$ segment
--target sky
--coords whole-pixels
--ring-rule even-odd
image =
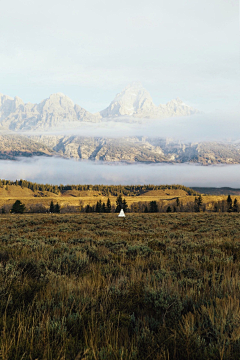
[[[140,81],[150,93],[156,105],[178,97],[188,104],[205,112],[239,112],[240,89],[239,84],[239,0],[233,0],[124,0],[120,1],[106,0],[11,0],[1,1],[0,24],[0,92],[14,97],[18,95],[26,102],[39,102],[53,93],[61,92],[67,95],[76,103],[92,112],[101,110],[108,106],[117,93],[133,81]]]

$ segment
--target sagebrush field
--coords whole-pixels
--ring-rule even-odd
[[[184,359],[239,359],[240,349],[240,282],[239,278],[240,264],[240,217],[238,213],[221,213],[127,214],[126,220],[117,218],[116,214],[82,214],[77,215],[61,214],[1,215],[0,250],[0,331],[0,359],[6,360],[35,359],[98,360],[125,359],[149,360]]]

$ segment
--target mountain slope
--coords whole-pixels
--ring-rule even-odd
[[[240,164],[240,149],[239,145],[218,142],[184,143],[167,139],[139,137],[111,138],[95,137],[68,136],[40,135],[42,136],[32,136],[31,139],[35,142],[39,142],[45,145],[53,151],[61,156],[72,158],[89,160],[114,162],[115,161],[140,162],[160,162],[183,163],[189,162],[198,163],[206,165],[215,164]]]
[[[9,159],[11,160],[21,156],[27,157],[36,156],[46,156],[57,155],[54,151],[47,146],[38,141],[38,142],[32,139],[25,136],[15,135],[0,135],[0,159]]]
[[[73,101],[62,93],[52,94],[52,95],[38,104],[32,104],[30,103],[24,104],[20,98],[16,97],[13,99],[0,94],[0,112],[1,116],[0,118],[2,126],[11,130],[41,130],[62,127],[70,127],[75,125],[82,121],[86,121],[95,122],[99,121],[100,115],[94,115],[82,108],[78,105],[74,105]]]
[[[0,135],[0,159],[15,159],[20,156],[58,156],[86,160],[115,162],[119,162],[123,161],[131,163],[136,162],[147,162],[151,163],[158,162],[184,163],[188,162],[197,163],[205,165],[218,164],[240,164],[240,148],[239,143],[235,144],[216,142],[184,143],[168,139],[139,137],[112,138],[102,137],[93,137],[54,135],[37,135],[25,136],[13,134],[9,135]]]
[[[177,116],[185,116],[194,114],[199,112],[199,111],[190,107],[183,103],[180,99],[176,99],[169,102],[165,105],[156,106],[153,101],[150,95],[143,87],[139,82],[134,82],[125,88],[121,93],[117,94],[115,98],[106,109],[102,110],[100,114],[103,118],[125,116],[131,116],[141,118],[157,118],[159,119]]]

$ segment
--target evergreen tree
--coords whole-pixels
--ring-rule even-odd
[[[197,203],[199,208],[202,206],[203,202],[203,200],[201,194],[200,194],[198,198]]]
[[[158,212],[158,206],[156,201],[151,201],[150,204],[150,211],[151,213],[155,213]]]
[[[149,207],[145,206],[144,213],[148,213],[148,208]]]
[[[116,208],[115,212],[120,212],[122,208],[124,211],[125,212],[126,212],[128,207],[128,205],[126,200],[122,198],[122,195],[120,195],[117,197],[116,204]]]
[[[123,207],[123,202],[122,197],[120,194],[117,198],[116,203],[116,210],[114,211],[119,212],[120,212]]]
[[[168,206],[166,211],[167,213],[172,212],[172,210],[170,206]]]
[[[107,201],[107,206],[106,211],[107,213],[111,213],[111,203],[109,197]]]
[[[21,214],[23,213],[25,209],[25,205],[21,203],[21,201],[20,200],[16,200],[16,201],[13,205],[11,211],[11,213],[21,213]]]
[[[100,212],[99,209],[99,202],[97,201],[95,209],[96,212]]]
[[[176,202],[176,206],[179,207],[180,205],[180,201],[178,197],[177,196]]]
[[[54,212],[56,213],[60,213],[60,207],[58,203],[57,203],[54,208]]]
[[[227,200],[228,212],[231,212],[232,210],[232,200],[230,195],[229,194]]]
[[[102,213],[102,203],[100,199],[98,202],[97,200],[96,208],[96,212],[100,213],[101,211]]]
[[[101,210],[103,210],[100,212],[106,213],[106,206],[104,202],[103,202]]]
[[[238,202],[236,198],[235,197],[234,204],[232,210],[234,212],[238,212],[239,211],[238,206]]]
[[[202,204],[203,204],[202,196],[200,194],[199,197],[195,197],[194,206],[194,211],[196,212],[200,212]]]
[[[99,212],[99,203],[98,200],[95,206],[95,212]]]
[[[54,213],[55,208],[53,202],[54,201],[51,201],[49,211],[51,212],[49,213]]]
[[[122,207],[124,211],[125,212],[126,212],[128,207],[127,203],[125,199],[123,199],[122,203]]]

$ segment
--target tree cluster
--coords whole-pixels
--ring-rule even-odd
[[[235,198],[233,203],[231,196],[229,194],[228,197],[226,201],[225,200],[219,201],[214,203],[214,207],[213,208],[215,212],[238,212],[240,211],[240,207],[236,198]]]
[[[55,206],[52,200],[50,204],[49,211],[51,213],[60,213],[60,207],[58,203],[55,204]]]
[[[97,201],[96,205],[94,205],[92,206],[88,204],[84,209],[83,207],[83,211],[87,213],[93,212],[102,213],[111,213],[112,211],[112,206],[109,198],[108,197],[107,203],[100,201],[102,200]]]
[[[126,199],[123,199],[121,194],[117,197],[116,204],[116,208],[114,205],[113,207],[109,198],[108,199],[106,204],[100,200],[94,205],[92,206],[88,204],[84,209],[83,207],[83,211],[87,213],[93,212],[102,213],[120,212],[122,208],[123,209],[125,213],[128,209],[128,205]]]
[[[52,200],[50,204],[48,211],[43,204],[34,204],[27,208],[19,199],[12,205],[4,205],[1,210],[2,214],[7,213],[21,213],[25,212],[36,213],[43,213],[47,212],[54,213],[60,213],[60,209],[64,213],[69,213],[84,212],[88,213],[92,212],[103,213],[112,213],[114,212],[119,213],[123,208],[124,212],[143,213],[153,213],[190,212],[206,212],[204,211],[213,212],[240,212],[240,205],[235,197],[234,202],[229,194],[226,200],[222,200],[214,202],[204,203],[201,195],[195,197],[194,201],[184,203],[177,197],[175,201],[167,204],[161,200],[157,202],[157,201],[146,202],[142,201],[133,203],[129,207],[126,200],[120,194],[117,198],[116,203],[112,205],[109,197],[106,203],[101,200],[97,201],[96,205],[92,205],[88,204],[84,207],[82,201],[79,207],[73,206],[64,207],[61,209],[58,203],[54,204]]]

